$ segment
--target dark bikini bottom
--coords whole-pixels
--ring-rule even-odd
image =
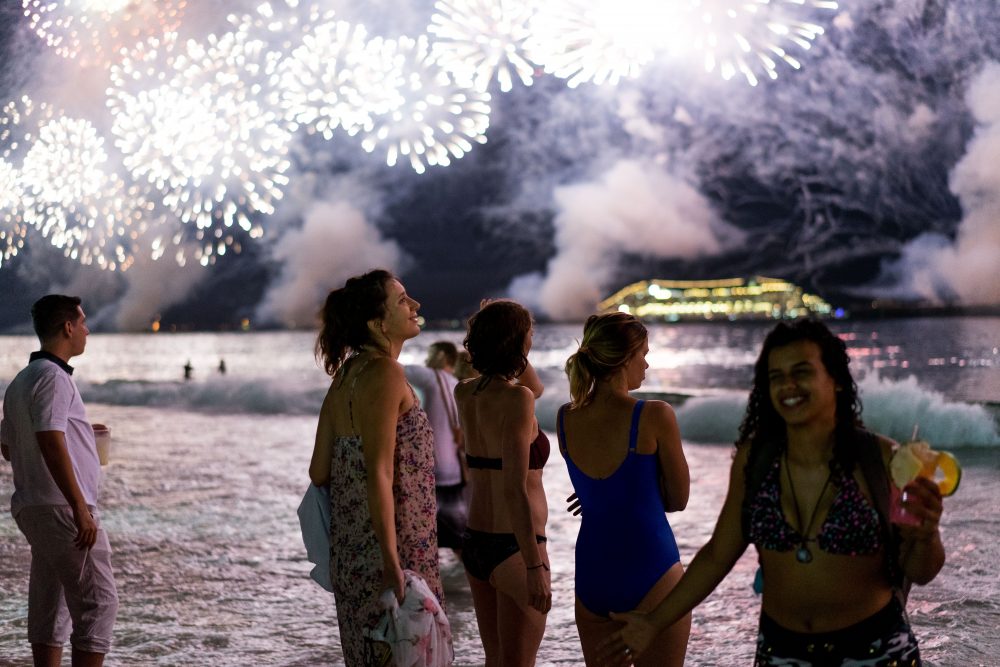
[[[800,633],[786,629],[762,612],[761,617],[754,665],[760,667],[805,663],[817,667],[863,664],[867,665],[909,667],[922,665],[917,643],[900,602],[894,597],[883,609],[866,619],[844,629],[822,633]]]
[[[483,581],[488,581],[493,570],[501,563],[518,552],[519,548],[515,535],[511,533],[492,533],[466,528],[462,542],[462,561],[468,574]],[[536,535],[536,543],[541,544],[547,542],[546,536]]]

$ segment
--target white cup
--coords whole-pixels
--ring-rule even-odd
[[[106,426],[102,424],[94,424],[93,428],[100,465],[105,466],[109,464],[111,453],[111,436],[110,429]]]

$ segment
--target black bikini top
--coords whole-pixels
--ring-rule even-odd
[[[539,429],[537,436],[530,446],[529,451],[529,463],[528,468],[532,470],[538,470],[543,468],[550,455],[550,443],[544,432]],[[480,469],[503,470],[503,458],[483,457],[467,455],[466,460],[470,469]]]

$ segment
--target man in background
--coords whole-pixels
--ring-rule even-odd
[[[453,392],[458,381],[453,374],[458,355],[457,347],[449,341],[438,341],[430,346],[424,366],[405,366],[407,380],[422,392],[424,406],[434,433],[438,539],[439,547],[449,548],[460,554],[462,533],[465,529],[467,518],[467,506],[463,489],[465,485],[461,456],[463,441]]]
[[[97,506],[101,470],[94,435],[68,361],[84,352],[89,331],[79,297],[47,294],[32,306],[33,325],[42,349],[31,354],[29,363],[10,383],[4,397],[0,441],[3,457],[12,463],[14,487],[10,510],[31,548],[28,612],[28,638],[36,667],[60,666],[64,641],[71,641],[73,667],[101,666],[110,647],[118,600],[110,562],[110,546],[107,534],[101,526]]]

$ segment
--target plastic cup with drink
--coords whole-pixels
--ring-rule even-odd
[[[938,488],[942,496],[950,496],[957,491],[961,478],[961,467],[957,459],[949,452],[932,450],[928,442],[917,439],[918,428],[915,427],[911,440],[903,444],[894,452],[890,461],[890,474],[893,482],[891,491],[890,520],[895,523],[905,525],[920,525],[920,519],[906,511],[903,502],[907,500],[907,494],[904,490],[905,486],[918,477],[923,477],[937,483]]]
[[[109,464],[111,456],[111,433],[109,428],[103,424],[92,424],[93,428],[98,456],[101,466],[105,466]]]

